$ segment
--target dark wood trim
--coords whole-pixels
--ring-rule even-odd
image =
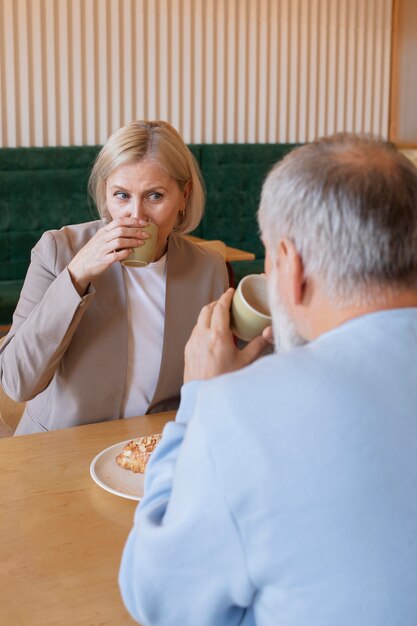
[[[400,40],[399,33],[399,27],[400,5],[401,0],[392,0],[391,44],[390,77],[390,93],[388,126],[389,130],[389,140],[395,142],[398,135],[397,121],[398,119],[399,65],[399,44]]]
[[[394,142],[397,148],[401,150],[417,150],[417,143],[412,143],[398,142]]]

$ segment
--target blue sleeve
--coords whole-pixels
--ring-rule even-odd
[[[131,531],[123,553],[119,581],[124,602],[132,616],[144,625],[221,626],[241,623],[246,609],[252,602],[254,590],[249,578],[239,534],[222,492],[221,477],[217,476],[208,449],[204,431],[199,420],[196,399],[200,384],[193,382],[183,386],[181,406],[176,420],[165,427],[162,439],[147,467],[144,498],[137,508],[134,526]]]

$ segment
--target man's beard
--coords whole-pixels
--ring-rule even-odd
[[[270,280],[267,281],[268,289],[268,300],[271,313],[275,347],[275,352],[285,352],[297,346],[305,345],[308,342],[297,332],[295,324],[285,308],[275,288],[277,281],[276,269],[274,268],[271,272]]]

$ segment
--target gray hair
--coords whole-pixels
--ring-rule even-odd
[[[169,176],[175,180],[182,192],[189,183],[190,191],[186,200],[184,212],[179,214],[177,222],[174,227],[174,232],[185,233],[190,232],[196,228],[200,222],[204,211],[205,201],[203,180],[197,162],[177,131],[165,121],[142,121],[138,120],[131,123],[112,134],[101,149],[93,166],[88,185],[89,194],[96,206],[100,216],[106,220],[111,220],[106,204],[106,182],[111,173],[122,164],[144,160],[152,160],[162,168]]]
[[[375,138],[340,133],[297,148],[274,166],[264,183],[258,217],[263,238],[272,256],[280,238],[286,237],[292,240],[302,258],[306,275],[316,277],[322,280],[329,298],[342,304],[362,304],[380,296],[386,290],[397,291],[403,288],[417,288],[417,168],[391,144]]]

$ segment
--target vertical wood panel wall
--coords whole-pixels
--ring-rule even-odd
[[[388,135],[388,120],[392,0],[0,0],[0,146],[28,146],[102,144],[111,132],[133,119],[144,118],[168,119],[181,133],[187,142],[223,143],[246,142],[302,142],[336,130],[365,131]]]
[[[390,138],[401,145],[417,147],[417,70],[416,66],[417,52],[417,4],[415,0],[394,0],[393,9],[393,20],[392,65],[390,128]]]

